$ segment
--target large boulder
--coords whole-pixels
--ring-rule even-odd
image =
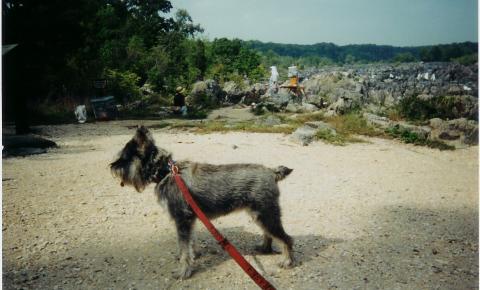
[[[324,102],[331,103],[335,102],[340,98],[346,96],[346,95],[353,99],[357,98],[360,99],[362,94],[363,88],[361,84],[348,73],[344,74],[334,71],[335,72],[323,73],[317,75],[312,78],[307,80],[302,83],[306,96],[305,100],[319,107],[322,107]]]
[[[247,82],[242,83],[238,83],[233,81],[229,81],[224,83],[223,90],[225,94],[225,98],[222,102],[226,104],[235,104],[239,103],[247,105],[251,105],[253,103],[259,103],[261,96],[267,92],[268,86],[267,84],[257,83],[251,85]]]
[[[214,80],[206,80],[204,81],[199,81],[194,84],[190,96],[189,101],[193,106],[206,107],[211,107],[219,105],[225,94],[220,87],[218,83]]]
[[[236,82],[232,81],[229,81],[224,83],[223,88],[224,93],[225,91],[225,98],[222,103],[230,104],[234,104],[239,103],[242,98],[247,94],[248,90],[246,84],[240,84]]]
[[[260,102],[262,96],[266,93],[268,89],[268,85],[267,84],[259,83],[255,83],[249,87],[245,94],[240,101],[240,103],[242,103],[246,105],[251,105],[252,103],[256,103]]]
[[[282,88],[275,93],[269,94],[271,95],[266,96],[266,100],[272,103],[277,107],[281,109],[285,108],[291,101],[292,103],[296,101],[295,97],[289,90]]]

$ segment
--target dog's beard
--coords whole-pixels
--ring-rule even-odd
[[[111,171],[114,176],[120,178],[122,186],[126,185],[133,186],[138,192],[142,192],[145,188],[147,183],[142,177],[142,161],[138,158],[133,158],[131,162],[127,162],[120,160],[118,160],[111,165]]]

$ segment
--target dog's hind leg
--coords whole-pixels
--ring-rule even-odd
[[[266,232],[264,232],[263,240],[263,244],[259,246],[256,247],[257,250],[262,253],[267,254],[273,253],[272,244],[272,237]]]
[[[250,209],[247,211],[250,216],[255,223],[262,228],[263,232],[263,243],[260,245],[255,246],[255,250],[259,252],[264,254],[268,254],[273,253],[272,244],[272,238],[268,232],[264,227],[262,223],[258,220],[258,217],[259,213]]]
[[[266,208],[261,211],[258,216],[258,221],[266,232],[271,236],[279,240],[283,245],[283,249],[282,251],[284,258],[280,265],[283,268],[288,268],[292,267],[294,263],[293,252],[293,240],[284,230],[280,218],[280,209],[277,204]]]
[[[192,274],[193,266],[192,268],[194,256],[193,258],[192,236],[193,220],[175,220],[177,230],[180,258],[179,256],[180,267],[179,271],[173,276],[178,279],[184,279],[189,278]]]

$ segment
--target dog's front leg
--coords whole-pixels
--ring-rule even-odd
[[[180,256],[179,260],[180,264],[180,268],[178,272],[174,274],[175,278],[180,279],[184,279],[189,278],[192,274],[193,254],[191,236],[192,234],[193,222],[188,220],[175,220],[176,224],[178,239],[179,250]]]

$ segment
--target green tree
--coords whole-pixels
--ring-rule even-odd
[[[414,55],[408,52],[404,52],[406,53],[400,53],[395,56],[393,60],[395,62],[401,62],[399,63],[406,62],[412,62],[416,61],[416,58],[413,56]]]

